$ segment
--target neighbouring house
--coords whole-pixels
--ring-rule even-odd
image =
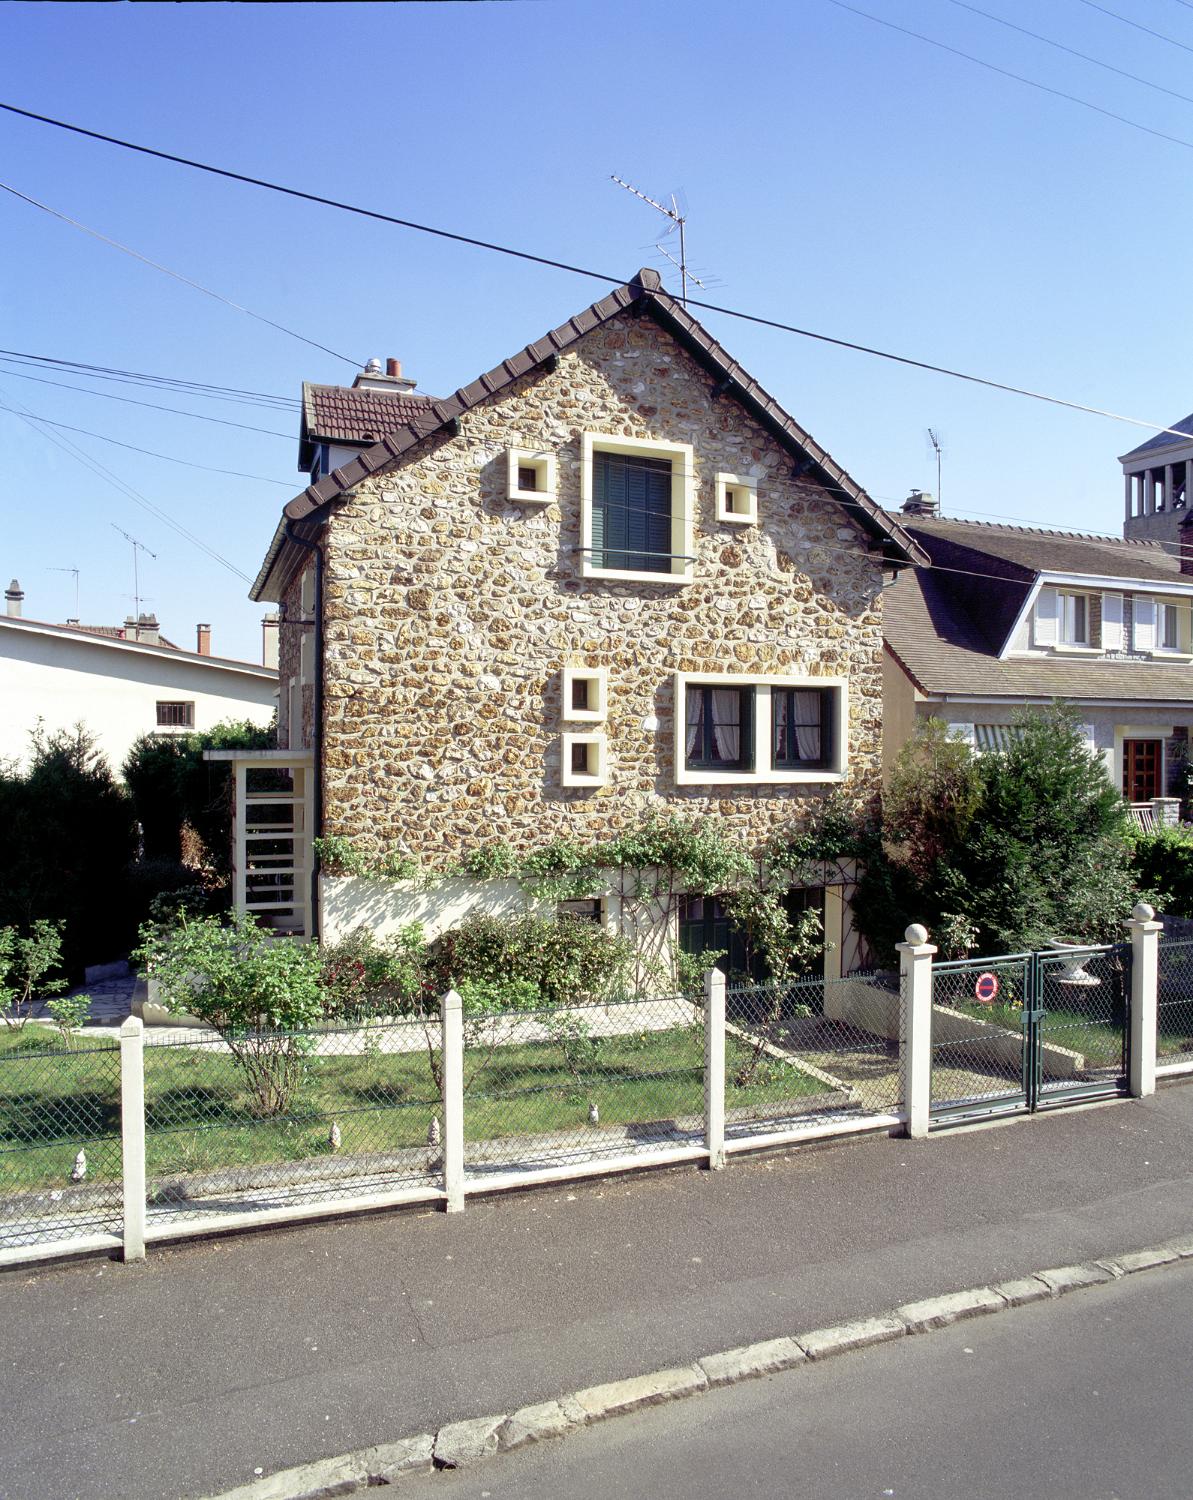
[[[938,517],[930,497],[916,494],[903,506],[903,525],[931,557],[932,566],[903,573],[888,591],[885,608],[884,757],[887,771],[920,716],[941,718],[982,751],[1005,746],[1015,715],[1024,707],[1063,699],[1076,710],[1090,745],[1098,751],[1141,825],[1178,819],[1193,720],[1193,561],[1159,544]]]
[[[1193,523],[1193,418],[1192,414],[1172,424],[1172,430],[1159,433],[1119,458],[1124,476],[1125,501],[1124,538],[1167,543],[1173,551],[1185,538],[1182,528]]]
[[[463,879],[390,885],[325,873],[312,881],[311,833],[342,837],[371,856],[409,854],[431,869],[498,843],[525,857],[563,835],[585,842],[631,828],[653,809],[710,817],[758,849],[778,826],[801,822],[836,788],[861,801],[878,793],[882,771],[882,590],[896,569],[925,559],[919,547],[647,271],[443,401],[416,395],[396,365],[372,364],[351,388],[305,386],[300,457],[313,482],[286,507],[251,594],[281,606],[279,751],[222,753],[237,768],[237,903],[278,925],[332,939],[363,923],[381,933],[418,918],[433,936],[472,911],[516,911],[528,900],[516,881]],[[823,904],[830,974],[857,966],[847,868],[826,888],[792,893],[792,907]],[[724,937],[719,904],[694,898],[668,917],[672,931],[636,935],[700,951]],[[585,911],[616,931],[623,917],[613,885]]]
[[[60,625],[23,616],[24,594],[15,578],[6,592],[6,613],[0,617],[0,759],[27,760],[31,733],[40,725],[49,734],[84,723],[117,773],[135,739],[146,733],[174,734],[205,729],[224,719],[245,719],[267,726],[276,710],[277,667],[212,656],[210,625],[197,625],[195,651],[181,649],[162,636],[157,619],[151,615],[129,616],[121,626],[90,626],[75,620]],[[276,625],[264,625],[265,651],[276,645]]]

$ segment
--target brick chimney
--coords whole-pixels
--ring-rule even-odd
[[[18,580],[14,578],[5,593],[6,607],[6,612],[9,617],[21,617],[24,594]]]
[[[198,623],[196,629],[196,653],[205,656],[211,656],[211,625],[206,623]]]
[[[936,498],[930,493],[918,490],[912,490],[901,506],[901,514],[912,517],[935,517],[939,511]]]

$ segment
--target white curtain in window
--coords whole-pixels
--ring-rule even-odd
[[[701,724],[702,694],[700,688],[688,688],[686,694],[686,756],[691,758],[699,755],[701,748]]]
[[[822,734],[820,720],[822,701],[819,694],[814,692],[795,692],[794,699],[796,753],[799,759],[811,761],[819,760],[821,756]]]
[[[714,752],[718,760],[733,762],[740,758],[740,730],[741,694],[736,690],[715,690],[712,694]]]

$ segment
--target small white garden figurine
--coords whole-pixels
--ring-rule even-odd
[[[596,1126],[599,1122],[599,1110],[596,1102],[594,1101],[589,1104],[588,1117],[589,1123]]]
[[[433,1117],[428,1128],[427,1142],[430,1147],[435,1148],[440,1145],[441,1137],[440,1123],[437,1117]]]
[[[331,1127],[329,1135],[329,1142],[330,1148],[333,1153],[338,1151],[341,1145],[342,1139],[340,1128],[337,1121],[333,1121]]]
[[[75,1182],[82,1182],[87,1176],[87,1161],[85,1151],[81,1148],[77,1154],[71,1172],[71,1180]]]

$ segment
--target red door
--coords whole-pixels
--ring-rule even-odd
[[[1162,741],[1150,739],[1139,739],[1123,741],[1123,794],[1130,803],[1140,803],[1161,796]]]

